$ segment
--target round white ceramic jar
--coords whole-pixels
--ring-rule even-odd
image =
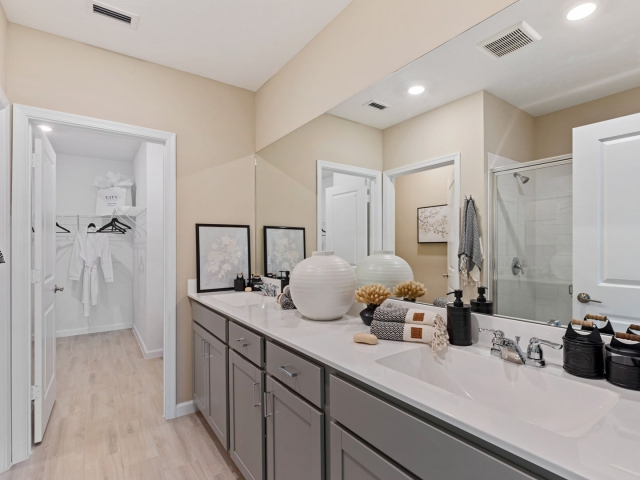
[[[409,264],[403,259],[395,255],[390,251],[374,251],[373,254],[363,259],[358,263],[356,271],[358,288],[370,284],[381,284],[390,289],[403,282],[414,279],[413,273]]]
[[[333,251],[323,251],[321,252],[313,252],[312,256],[297,264],[291,274],[290,283],[290,290],[293,302],[302,315],[313,320],[333,320],[341,318],[351,307],[355,300],[356,276],[352,266],[343,259],[335,255]]]

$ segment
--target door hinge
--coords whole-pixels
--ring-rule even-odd
[[[40,398],[41,396],[41,389],[39,385],[32,385],[31,388],[31,400],[36,400]]]
[[[37,168],[40,167],[41,163],[41,155],[38,153],[33,152],[31,158],[31,165],[33,168]]]
[[[41,271],[37,269],[32,269],[31,272],[31,283],[39,283],[41,280]]]

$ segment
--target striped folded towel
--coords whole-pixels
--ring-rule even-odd
[[[440,328],[433,326],[422,326],[404,323],[392,322],[378,321],[374,319],[370,328],[370,333],[383,340],[389,340],[413,342],[424,343],[431,345],[434,356],[440,351],[446,349],[449,344],[446,328]]]
[[[438,313],[419,309],[398,307],[393,305],[387,306],[383,305],[376,309],[374,313],[374,320],[388,322],[405,323],[421,325],[438,326],[436,327],[446,326],[446,320]]]
[[[292,299],[289,286],[287,285],[284,289],[282,293],[277,297],[276,302],[280,305],[283,310],[288,310],[297,309]]]

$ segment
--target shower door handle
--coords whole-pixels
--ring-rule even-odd
[[[578,294],[577,299],[580,303],[587,303],[591,302],[596,303],[602,303],[602,301],[591,299],[590,295],[586,293],[582,293]]]

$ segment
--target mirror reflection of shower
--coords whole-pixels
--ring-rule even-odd
[[[492,208],[493,213],[491,249],[494,310],[496,314],[546,323],[552,320],[557,320],[566,325],[571,319],[572,247],[572,172],[570,155],[558,158],[528,162],[516,162],[494,169],[492,175]]]

